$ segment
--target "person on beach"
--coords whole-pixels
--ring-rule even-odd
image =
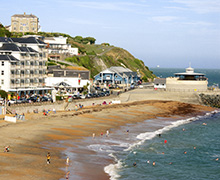
[[[110,136],[109,135],[109,130],[107,130],[106,133],[106,137]]]
[[[77,111],[78,107],[79,106],[75,105],[75,111]]]
[[[69,178],[70,173],[69,170],[66,174],[66,179],[68,180]]]
[[[103,136],[103,133],[101,131],[101,136]]]
[[[47,164],[50,164],[50,160],[51,156],[50,157],[50,152],[48,152],[47,157]]]
[[[129,133],[129,129],[127,129],[126,133],[127,131],[127,135]]]
[[[9,152],[9,147],[11,146],[6,146],[4,152]]]
[[[93,135],[93,139],[95,139],[95,133],[93,133],[92,137]]]
[[[69,165],[69,157],[67,157],[66,161],[66,165]]]

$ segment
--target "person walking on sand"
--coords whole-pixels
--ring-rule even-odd
[[[93,139],[95,139],[95,133],[93,133]]]
[[[50,160],[51,156],[50,157],[50,152],[48,152],[47,157],[47,164],[50,164]]]
[[[106,133],[106,137],[110,136],[109,135],[109,130],[107,130]]]
[[[66,174],[66,179],[68,180],[69,178],[70,173],[69,170]]]
[[[69,165],[69,157],[67,157],[66,161],[66,165]]]

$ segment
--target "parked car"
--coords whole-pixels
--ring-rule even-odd
[[[92,93],[88,93],[87,95],[86,93],[86,98],[92,98],[93,96],[93,94]]]
[[[23,97],[18,100],[22,102],[20,103],[27,103],[29,101],[24,97]]]
[[[93,93],[92,96],[95,97],[99,97],[99,94],[95,93]]]
[[[80,95],[74,95],[73,94],[72,99],[80,99]]]
[[[17,103],[16,102],[16,99],[12,99],[8,101],[8,103],[13,104]]]
[[[48,97],[44,96],[41,98],[42,103],[43,102],[48,101]]]
[[[26,100],[29,102],[29,101],[33,102],[36,102],[37,101],[37,97],[33,96],[32,96]]]
[[[80,95],[81,100],[82,99],[85,99],[87,97],[84,95]]]

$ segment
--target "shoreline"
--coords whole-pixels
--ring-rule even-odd
[[[47,118],[41,114],[26,114],[26,122],[14,124],[4,123],[4,126],[0,123],[1,130],[0,135],[2,140],[0,145],[3,147],[10,144],[10,153],[1,153],[2,159],[1,157],[0,164],[4,167],[0,171],[0,176],[10,179],[50,179],[60,179],[65,178],[65,172],[61,169],[65,167],[65,158],[63,157],[64,147],[60,147],[55,145],[58,141],[62,141],[69,140],[79,142],[86,137],[92,137],[92,133],[96,133],[96,137],[110,128],[110,132],[114,131],[127,124],[133,124],[158,117],[163,117],[186,116],[198,114],[202,114],[206,111],[211,111],[215,108],[170,101],[140,101],[136,102],[126,103],[115,105],[110,105],[90,107],[86,107],[78,111],[70,111],[58,112],[55,114],[50,114]],[[96,168],[96,173],[94,179],[98,177],[102,177],[102,179],[108,179],[108,175],[104,172],[104,168],[102,165],[102,172],[100,172],[101,168]],[[46,165],[46,155],[49,150],[51,153],[51,165]],[[71,147],[70,143],[65,146]],[[73,147],[77,152],[77,147]]]

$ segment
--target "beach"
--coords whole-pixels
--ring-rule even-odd
[[[188,117],[198,115],[202,115],[209,111],[213,111],[213,108],[204,106],[171,101],[148,100],[144,101],[136,101],[119,104],[107,105],[87,106],[76,111],[58,111],[55,113],[51,112],[45,117],[42,112],[37,114],[31,113],[25,114],[25,121],[14,124],[0,121],[0,138],[1,136],[0,146],[2,149],[0,162],[1,166],[0,175],[0,179],[31,179],[35,180],[44,179],[52,180],[65,178],[66,159],[65,152],[67,148],[74,152],[77,156],[78,161],[86,162],[82,166],[77,167],[77,163],[75,165],[74,175],[81,177],[81,179],[109,179],[109,175],[104,172],[104,167],[113,162],[113,159],[109,158],[102,162],[96,163],[95,167],[93,163],[86,160],[87,155],[95,154],[95,152],[77,147],[77,145],[83,146],[82,142],[87,138],[87,144],[93,143],[93,133],[95,133],[95,138],[100,138],[102,133],[104,139],[107,129],[112,134],[127,124],[136,124],[148,119],[152,119],[156,122],[159,117],[164,117],[164,120],[175,121],[181,117]],[[46,164],[46,156],[49,151],[51,155],[51,164]],[[10,145],[10,152],[4,152],[4,147]],[[74,168],[74,162],[70,159],[71,164]],[[74,174],[70,174],[70,179],[72,179]],[[150,125],[148,128],[151,129]]]

